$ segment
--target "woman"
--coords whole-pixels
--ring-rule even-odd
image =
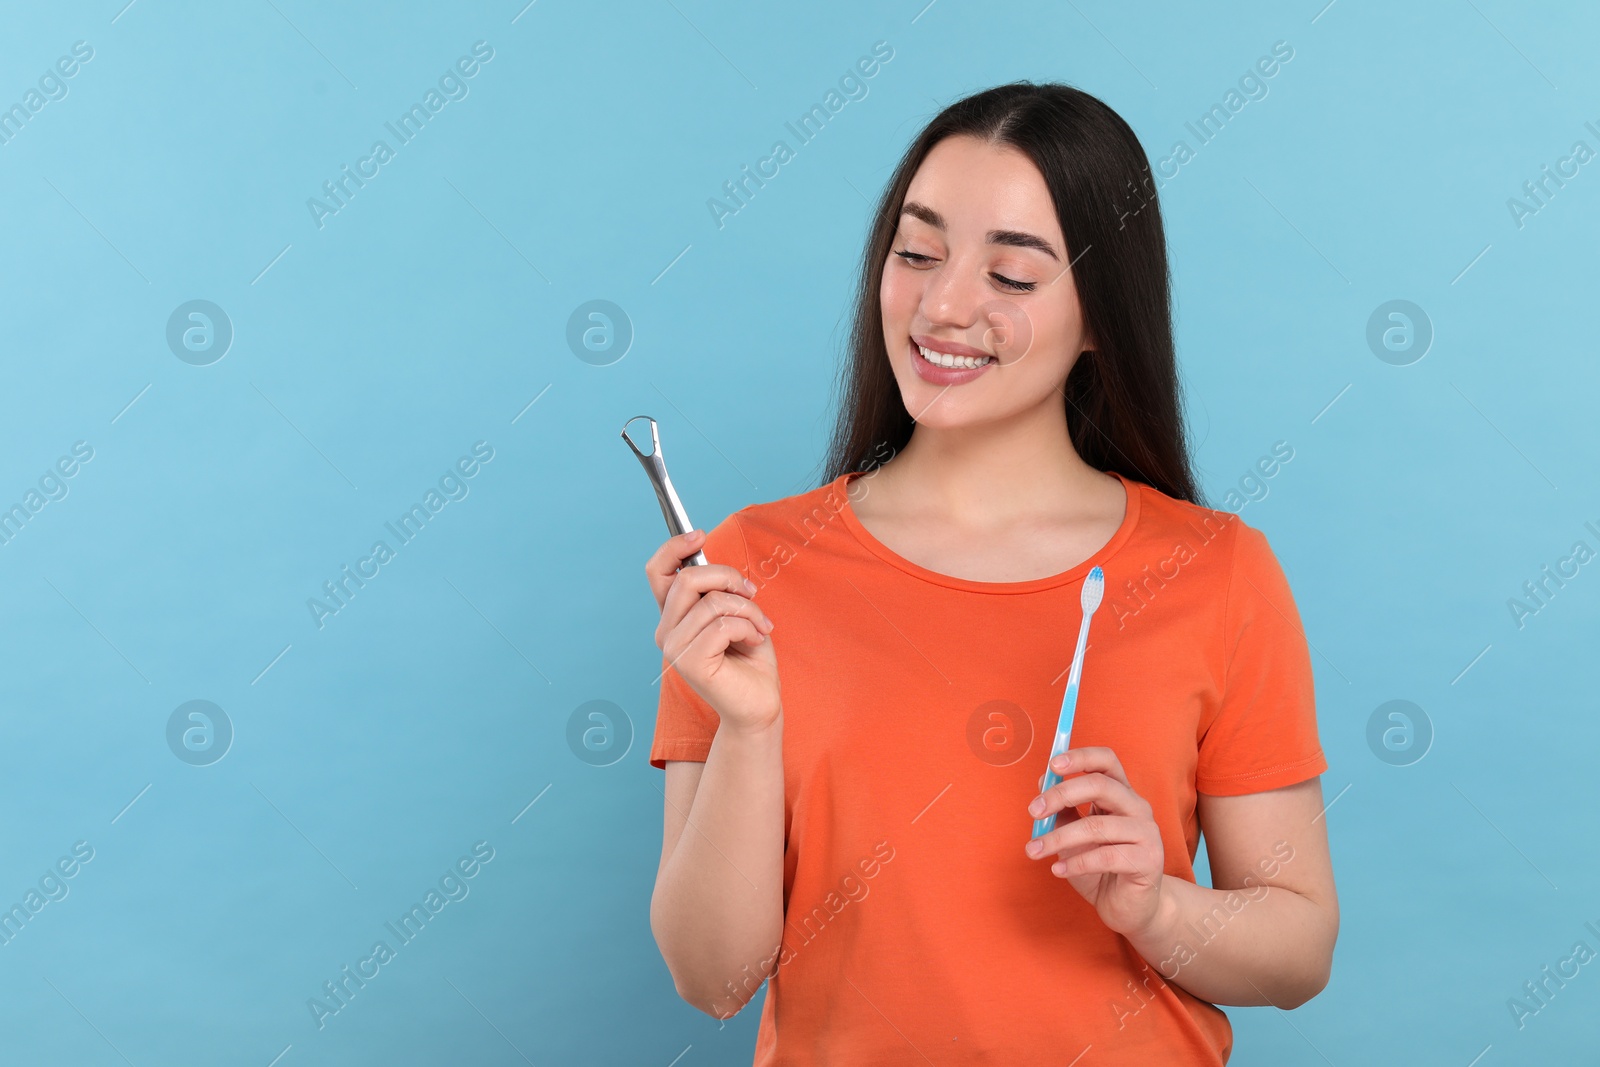
[[[1066,85],[1019,83],[983,91],[944,110],[910,147],[878,205],[866,251],[846,387],[823,486],[741,510],[710,531],[669,538],[647,562],[666,662],[651,763],[666,770],[663,851],[651,908],[652,928],[680,996],[703,1011],[726,1018],[770,978],[754,1059],[759,1064],[996,1063],[1225,1064],[1232,1030],[1218,1004],[1299,1006],[1326,986],[1338,923],[1319,776],[1328,767],[1318,742],[1308,647],[1283,573],[1262,534],[1228,513],[1201,506],[1188,463],[1173,352],[1164,236],[1146,157],[1130,128],[1102,102]],[[1070,752],[1052,764],[1065,780],[1039,793],[1080,619],[1083,581],[1094,566],[1104,568],[1104,602],[1093,616]],[[1192,865],[1203,830],[1215,889],[1196,885]],[[1058,826],[1033,843],[1033,819],[1052,812]],[[698,548],[711,565],[677,569]]]

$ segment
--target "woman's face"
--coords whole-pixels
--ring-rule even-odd
[[[939,142],[928,154],[909,185],[880,287],[885,345],[906,409],[920,425],[942,427],[962,426],[1006,418],[1057,396],[1078,356],[1093,343],[1086,333],[1069,264],[1076,252],[1067,249],[1045,181],[1028,157],[1012,147],[998,147],[969,136],[951,136]],[[956,359],[954,369],[932,365],[919,354],[918,344],[938,352],[990,358],[983,366],[968,369],[973,360]]]

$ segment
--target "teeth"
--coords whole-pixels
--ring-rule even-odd
[[[993,361],[993,356],[975,357],[957,356],[932,350],[918,345],[918,350],[923,357],[933,364],[948,368],[959,368],[970,369],[982,366]]]

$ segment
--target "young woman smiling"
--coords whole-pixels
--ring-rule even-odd
[[[1200,503],[1187,454],[1173,347],[1164,234],[1145,154],[1128,125],[1101,101],[1065,85],[1018,83],[984,91],[946,108],[914,141],[888,185],[871,224],[828,480],[811,491],[742,509],[711,530],[670,538],[647,561],[665,664],[651,764],[665,769],[664,843],[651,908],[652,929],[680,996],[705,1012],[727,1017],[770,980],[757,1038],[756,1064],[1011,1063],[1225,1064],[1233,1043],[1223,1005],[1299,1006],[1326,986],[1339,921],[1318,776],[1328,767],[1318,741],[1309,650],[1283,573],[1261,532]],[[1083,579],[1102,566],[1108,602],[1093,623],[1064,781],[1039,793],[1079,621]],[[1213,887],[1197,885],[1192,864],[1204,832]],[[1058,828],[1030,843],[1033,818],[1054,812]],[[699,548],[711,564],[678,569]]]

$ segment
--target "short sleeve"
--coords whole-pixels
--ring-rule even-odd
[[[1223,615],[1221,697],[1216,711],[1200,736],[1196,778],[1196,791],[1211,795],[1240,795],[1275,789],[1307,780],[1327,770],[1327,763],[1318,738],[1313,677],[1308,643],[1285,576],[1263,533],[1237,521],[1233,560]]]
[[[663,653],[656,726],[649,757],[650,765],[663,769],[668,760],[704,762],[721,719],[712,707],[669,665]],[[742,528],[735,512],[708,531],[703,551],[708,563],[733,566],[750,579],[749,555]]]

